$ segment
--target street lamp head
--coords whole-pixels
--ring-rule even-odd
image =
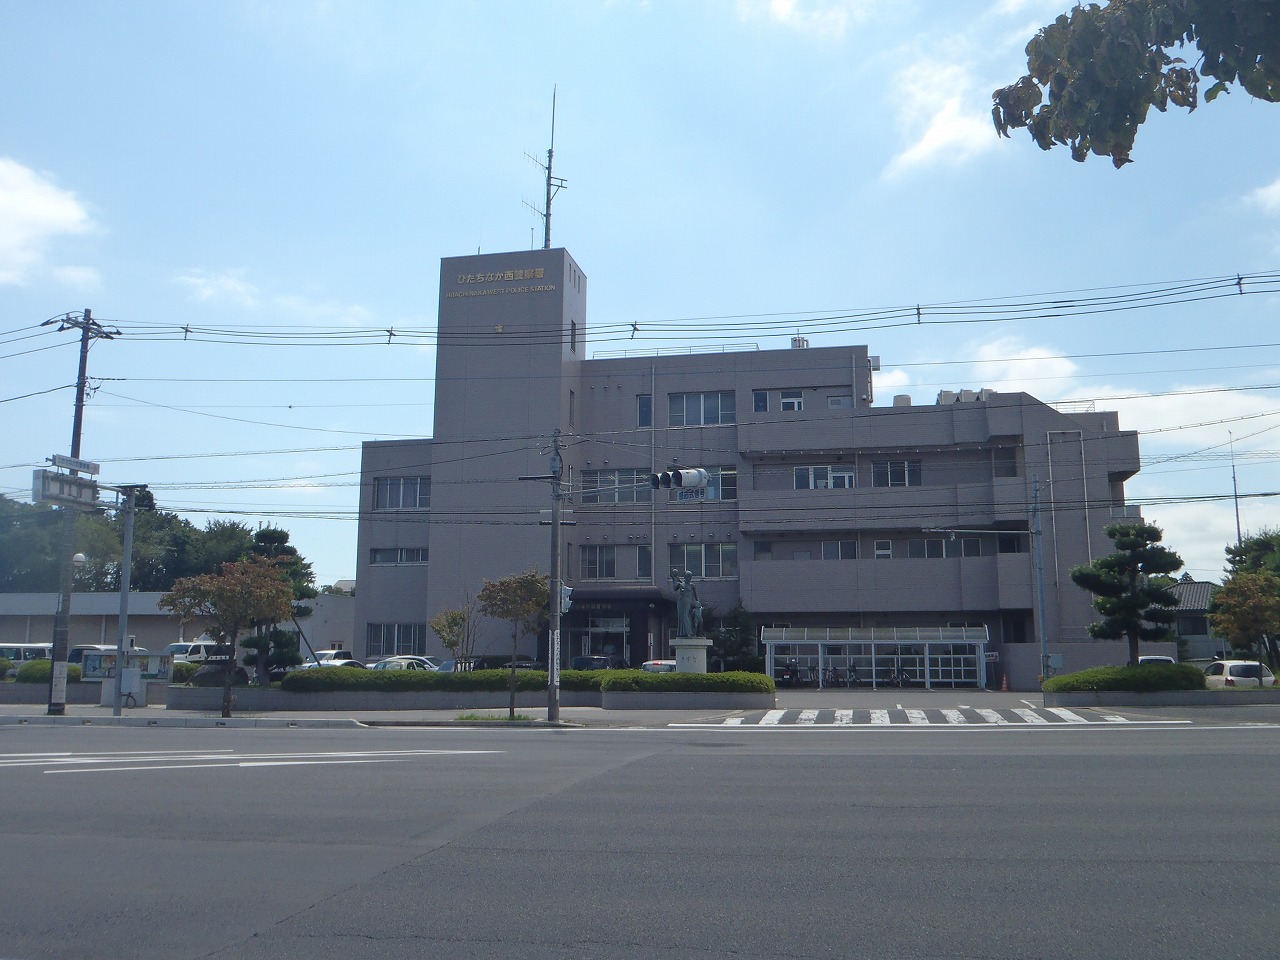
[[[87,562],[87,558],[85,554],[81,553],[75,553],[72,558],[72,563],[77,568],[83,567]]]

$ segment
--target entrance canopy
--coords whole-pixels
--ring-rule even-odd
[[[865,685],[875,688],[889,684],[931,687],[987,687],[985,648],[989,639],[986,626],[980,627],[880,627],[874,628],[762,627],[760,641],[765,647],[767,672],[778,681],[822,687]]]

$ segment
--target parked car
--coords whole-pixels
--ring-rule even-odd
[[[205,663],[193,674],[188,682],[193,686],[202,687],[223,687],[226,658],[221,659]],[[235,666],[233,673],[232,685],[246,685],[248,681],[248,674],[243,666]]]
[[[301,670],[328,667],[351,667],[365,669],[365,664],[353,658],[349,654],[343,658],[330,658],[318,661],[307,661],[293,669]]]
[[[437,671],[438,667],[430,662],[428,658],[408,655],[397,655],[378,661],[368,667],[373,670],[400,670]]]
[[[1227,660],[1214,662],[1206,668],[1206,686],[1210,689],[1226,689],[1242,687],[1276,686],[1276,677],[1267,666],[1256,661]]]
[[[571,659],[569,665],[571,670],[605,670],[614,668],[613,659],[607,656],[596,656],[578,656]]]
[[[1170,656],[1154,655],[1147,655],[1138,657],[1138,665],[1172,664],[1176,663],[1176,659]]]
[[[663,659],[661,660],[650,660],[643,663],[641,669],[647,672],[659,673],[676,672],[676,660],[672,659]]]
[[[509,670],[513,668],[518,669],[540,670],[547,671],[547,665],[545,662],[529,660],[518,660],[514,661],[507,661],[501,665],[501,669]]]
[[[207,662],[212,656],[216,656],[215,651],[218,645],[210,640],[198,640],[193,642],[177,642],[169,644],[162,652],[162,654],[171,656],[174,663],[182,662],[201,663]]]

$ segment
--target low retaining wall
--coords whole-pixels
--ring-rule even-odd
[[[1280,690],[1266,689],[1161,691],[1146,693],[1119,691],[1048,692],[1043,693],[1045,707],[1168,707],[1191,706],[1229,706],[1263,704],[1280,705]]]
[[[507,691],[367,691],[291,692],[274,688],[238,687],[233,688],[234,709],[255,712],[284,711],[341,711],[356,712],[381,711],[498,709],[508,707],[510,700]],[[222,703],[222,687],[168,686],[166,703],[168,709],[220,711]],[[561,706],[600,706],[600,693],[561,690],[560,701]],[[530,709],[547,707],[546,691],[518,691],[516,699],[516,707]]]
[[[0,704],[49,704],[49,687],[47,683],[0,683]],[[77,682],[66,684],[66,703],[72,705],[99,705],[103,685],[99,682]],[[148,681],[148,691],[147,703],[159,703],[164,701],[169,684],[165,681],[154,682]]]

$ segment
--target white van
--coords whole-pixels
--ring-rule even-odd
[[[117,652],[117,644],[78,644],[71,647],[68,653],[68,664],[82,664],[86,654],[113,653]]]
[[[179,642],[171,643],[162,651],[162,655],[171,656],[174,663],[186,662],[203,664],[209,660],[214,654],[217,644],[207,638],[202,638],[193,642]]]

